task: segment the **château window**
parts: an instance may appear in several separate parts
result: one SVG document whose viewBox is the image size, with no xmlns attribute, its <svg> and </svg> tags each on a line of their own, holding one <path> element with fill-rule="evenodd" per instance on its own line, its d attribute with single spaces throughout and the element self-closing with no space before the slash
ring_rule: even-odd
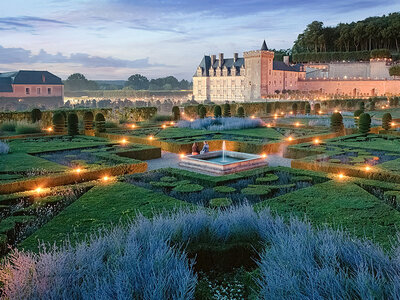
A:
<svg viewBox="0 0 400 300">
<path fill-rule="evenodd" d="M 51 95 L 52 91 L 51 92 L 51 88 L 49 88 L 47 89 L 48 95 Z"/>
<path fill-rule="evenodd" d="M 30 88 L 26 88 L 25 91 L 26 95 L 29 95 L 30 93 Z"/>
<path fill-rule="evenodd" d="M 40 95 L 41 93 L 41 89 L 39 88 L 37 88 L 37 94 Z"/>
</svg>

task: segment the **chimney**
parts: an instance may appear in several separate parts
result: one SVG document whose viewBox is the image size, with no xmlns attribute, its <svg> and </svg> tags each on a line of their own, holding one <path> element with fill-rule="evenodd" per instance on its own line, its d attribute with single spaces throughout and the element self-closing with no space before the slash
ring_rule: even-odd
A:
<svg viewBox="0 0 400 300">
<path fill-rule="evenodd" d="M 237 62 L 238 58 L 238 53 L 234 53 L 234 62 Z"/>
<path fill-rule="evenodd" d="M 283 56 L 283 62 L 287 65 L 289 65 L 289 56 Z"/>
<path fill-rule="evenodd" d="M 224 54 L 222 53 L 220 53 L 219 56 L 219 67 L 222 67 L 224 58 Z"/>
<path fill-rule="evenodd" d="M 216 60 L 216 55 L 211 55 L 211 66 L 213 66 Z"/>
</svg>

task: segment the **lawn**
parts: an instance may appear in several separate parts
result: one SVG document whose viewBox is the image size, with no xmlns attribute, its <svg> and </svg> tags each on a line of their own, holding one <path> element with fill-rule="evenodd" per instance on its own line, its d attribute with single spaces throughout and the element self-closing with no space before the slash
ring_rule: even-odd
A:
<svg viewBox="0 0 400 300">
<path fill-rule="evenodd" d="M 188 204 L 179 200 L 138 187 L 125 183 L 118 182 L 113 184 L 96 186 L 70 205 L 50 221 L 21 243 L 20 247 L 29 250 L 37 250 L 38 244 L 38 240 L 44 241 L 51 244 L 56 243 L 61 244 L 68 236 L 72 242 L 83 239 L 86 235 L 99 229 L 123 221 L 127 221 L 133 218 L 139 213 L 147 217 L 151 217 L 158 212 L 170 210 L 182 206 L 188 206 Z"/>
<path fill-rule="evenodd" d="M 348 231 L 353 233 L 358 237 L 366 237 L 388 248 L 391 240 L 395 238 L 397 229 L 400 225 L 400 212 L 391 207 L 356 184 L 351 182 L 340 182 L 331 180 L 327 182 L 264 201 L 256 205 L 257 210 L 268 206 L 280 215 L 287 217 L 293 214 L 302 217 L 306 216 L 313 224 L 318 225 L 327 224 L 336 228 L 341 227 Z"/>
<path fill-rule="evenodd" d="M 1 156 L 0 163 L 0 168 L 1 172 L 23 172 L 35 169 L 45 170 L 51 172 L 62 172 L 68 169 L 67 167 L 47 160 L 39 157 L 34 156 L 24 153 L 9 153 L 9 154 Z"/>
</svg>

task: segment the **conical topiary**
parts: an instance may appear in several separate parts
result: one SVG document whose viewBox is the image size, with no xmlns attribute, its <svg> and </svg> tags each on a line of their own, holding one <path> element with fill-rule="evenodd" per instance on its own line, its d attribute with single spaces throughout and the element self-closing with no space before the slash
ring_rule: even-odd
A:
<svg viewBox="0 0 400 300">
<path fill-rule="evenodd" d="M 369 133 L 371 126 L 371 118 L 369 114 L 367 113 L 362 113 L 359 118 L 359 133 L 364 134 L 365 134 Z"/>
<path fill-rule="evenodd" d="M 385 113 L 382 118 L 382 128 L 385 130 L 389 130 L 391 129 L 392 117 L 390 113 Z"/>
<path fill-rule="evenodd" d="M 180 110 L 178 106 L 173 106 L 172 110 L 173 118 L 174 121 L 179 121 L 180 119 Z"/>
<path fill-rule="evenodd" d="M 245 114 L 244 108 L 241 106 L 240 106 L 237 111 L 237 116 L 241 118 L 244 118 Z"/>
<path fill-rule="evenodd" d="M 223 107 L 223 116 L 226 117 L 230 117 L 231 115 L 230 105 L 229 103 L 225 103 Z"/>
<path fill-rule="evenodd" d="M 36 108 L 34 108 L 31 112 L 31 117 L 32 123 L 35 123 L 41 120 L 42 116 L 42 113 L 40 109 Z"/>
<path fill-rule="evenodd" d="M 331 130 L 335 132 L 339 132 L 343 130 L 344 126 L 343 123 L 343 119 L 342 115 L 338 112 L 337 113 L 333 113 L 331 117 Z"/>
<path fill-rule="evenodd" d="M 214 107 L 214 117 L 218 118 L 221 117 L 222 113 L 221 108 L 221 106 L 217 105 Z"/>
<path fill-rule="evenodd" d="M 200 107 L 199 112 L 199 117 L 203 119 L 206 117 L 206 108 L 204 105 Z"/>
</svg>

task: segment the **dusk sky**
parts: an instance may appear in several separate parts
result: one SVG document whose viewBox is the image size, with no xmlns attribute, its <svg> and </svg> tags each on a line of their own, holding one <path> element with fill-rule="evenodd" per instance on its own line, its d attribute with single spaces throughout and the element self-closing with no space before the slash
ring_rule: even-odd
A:
<svg viewBox="0 0 400 300">
<path fill-rule="evenodd" d="M 154 0 L 72 0 L 68 1 L 38 0 L 14 0 L 0 2 L 0 72 L 23 69 L 48 70 L 65 79 L 70 73 L 79 72 L 84 74 L 90 79 L 125 79 L 132 74 L 140 73 L 151 78 L 173 75 L 180 79 L 190 79 L 204 54 L 217 54 L 223 51 L 228 58 L 235 52 L 259 49 L 264 38 L 270 48 L 290 48 L 297 35 L 303 31 L 306 25 L 314 20 L 323 21 L 325 25 L 334 25 L 340 22 L 356 21 L 371 16 L 377 16 L 400 10 L 400 1 L 360 0 L 353 1 L 345 0 L 291 0 L 281 1 L 259 0 L 232 0 L 228 1 L 190 0 L 186 1 Z"/>
</svg>

